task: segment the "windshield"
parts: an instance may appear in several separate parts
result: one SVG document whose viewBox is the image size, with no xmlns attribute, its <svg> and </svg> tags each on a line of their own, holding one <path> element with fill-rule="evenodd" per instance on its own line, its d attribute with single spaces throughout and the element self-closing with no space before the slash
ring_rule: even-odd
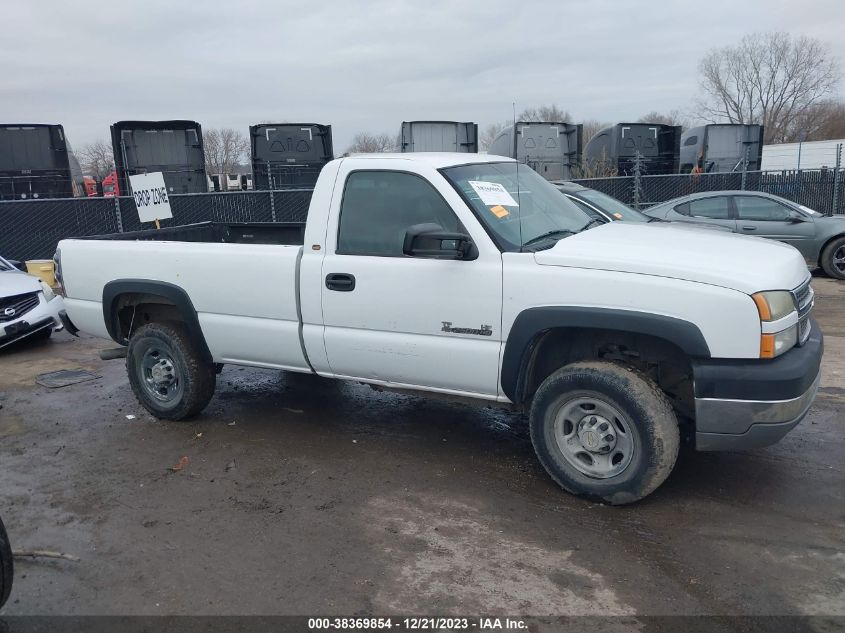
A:
<svg viewBox="0 0 845 633">
<path fill-rule="evenodd" d="M 508 251 L 534 250 L 551 247 L 558 240 L 592 225 L 592 218 L 585 213 L 529 167 L 512 162 L 500 163 L 481 163 L 442 169 L 442 173 L 461 194 L 502 248 Z"/>
<path fill-rule="evenodd" d="M 574 195 L 579 196 L 594 204 L 617 220 L 640 222 L 648 222 L 650 218 L 616 199 L 606 194 L 596 190 L 588 189 L 576 191 Z"/>
</svg>

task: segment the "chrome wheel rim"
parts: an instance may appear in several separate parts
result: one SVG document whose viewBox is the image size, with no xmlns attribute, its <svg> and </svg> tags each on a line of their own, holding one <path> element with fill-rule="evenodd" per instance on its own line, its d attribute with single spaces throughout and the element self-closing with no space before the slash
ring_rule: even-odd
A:
<svg viewBox="0 0 845 633">
<path fill-rule="evenodd" d="M 556 444 L 565 460 L 579 472 L 591 478 L 606 479 L 620 475 L 631 463 L 636 448 L 636 444 L 631 423 L 615 406 L 597 396 L 582 395 L 569 400 L 562 404 L 556 414 L 554 424 L 554 435 Z"/>
<path fill-rule="evenodd" d="M 838 248 L 833 254 L 832 259 L 832 265 L 839 271 L 845 273 L 845 245 Z"/>
<path fill-rule="evenodd" d="M 173 359 L 173 355 L 170 349 L 163 345 L 156 345 L 148 348 L 143 354 L 139 368 L 143 385 L 148 394 L 157 401 L 166 404 L 175 404 L 182 395 L 183 387 L 183 381 L 178 371 L 177 365 Z"/>
</svg>

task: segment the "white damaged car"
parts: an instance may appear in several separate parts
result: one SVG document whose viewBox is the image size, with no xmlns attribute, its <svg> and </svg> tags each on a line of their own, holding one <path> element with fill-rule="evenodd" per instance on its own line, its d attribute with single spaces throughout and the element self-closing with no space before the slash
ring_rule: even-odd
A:
<svg viewBox="0 0 845 633">
<path fill-rule="evenodd" d="M 63 298 L 56 295 L 50 287 L 40 279 L 19 270 L 0 256 L 0 350 L 13 342 L 26 338 L 35 339 L 48 339 L 53 332 L 63 329 L 61 314 L 64 310 Z"/>
</svg>

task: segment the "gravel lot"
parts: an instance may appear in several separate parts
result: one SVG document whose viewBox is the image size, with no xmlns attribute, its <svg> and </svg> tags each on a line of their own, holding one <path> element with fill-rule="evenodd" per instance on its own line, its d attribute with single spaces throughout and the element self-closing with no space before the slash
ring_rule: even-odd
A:
<svg viewBox="0 0 845 633">
<path fill-rule="evenodd" d="M 79 557 L 80 561 L 17 560 L 14 591 L 3 614 L 358 614 L 423 613 L 819 615 L 845 615 L 845 283 L 817 277 L 817 315 L 827 339 L 821 392 L 808 418 L 778 446 L 737 454 L 683 454 L 674 474 L 655 494 L 635 506 L 611 508 L 580 500 L 557 489 L 535 460 L 523 418 L 514 414 L 375 391 L 365 386 L 297 375 L 227 366 L 219 377 L 216 397 L 203 415 L 188 423 L 159 422 L 145 413 L 130 393 L 122 361 L 100 361 L 96 351 L 113 343 L 61 333 L 45 344 L 19 346 L 0 355 L 0 512 L 15 547 L 57 550 Z M 52 391 L 35 384 L 36 375 L 61 368 L 87 368 L 101 378 Z M 184 455 L 189 461 L 181 471 L 170 470 Z"/>
</svg>

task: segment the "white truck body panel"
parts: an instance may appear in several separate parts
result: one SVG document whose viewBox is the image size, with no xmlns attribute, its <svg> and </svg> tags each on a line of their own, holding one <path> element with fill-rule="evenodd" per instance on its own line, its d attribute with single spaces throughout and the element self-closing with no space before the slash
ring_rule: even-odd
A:
<svg viewBox="0 0 845 633">
<path fill-rule="evenodd" d="M 748 295 L 732 289 L 709 284 L 636 273 L 625 273 L 622 278 L 615 270 L 583 269 L 573 267 L 537 266 L 531 253 L 519 254 L 505 253 L 504 258 L 504 291 L 503 330 L 509 331 L 516 317 L 526 308 L 553 305 L 593 307 L 642 312 L 645 304 L 650 314 L 672 317 L 697 324 L 715 357 L 758 358 L 759 354 L 760 322 L 755 304 Z"/>
<path fill-rule="evenodd" d="M 692 281 L 735 289 L 750 295 L 762 289 L 795 288 L 805 281 L 808 275 L 803 258 L 795 248 L 780 242 L 671 223 L 634 223 L 612 222 L 560 241 L 552 248 L 536 253 L 535 259 L 539 264 L 615 271 L 625 273 L 635 271 L 639 274 Z"/>
<path fill-rule="evenodd" d="M 171 283 L 185 290 L 193 302 L 209 349 L 215 362 L 226 362 L 309 371 L 299 339 L 299 321 L 296 302 L 296 263 L 301 247 L 268 245 L 228 244 L 141 241 L 102 241 L 63 241 L 62 266 L 68 300 L 67 310 L 77 327 L 87 332 L 108 338 L 102 311 L 102 293 L 106 283 L 115 280 L 140 278 Z M 95 247 L 86 257 L 87 248 L 75 249 L 72 244 Z M 245 275 L 245 263 L 255 272 Z"/>
<path fill-rule="evenodd" d="M 329 231 L 322 267 L 322 277 L 332 272 L 352 273 L 360 281 L 354 292 L 333 292 L 322 285 L 322 310 L 329 367 L 333 376 L 363 378 L 385 384 L 393 383 L 472 394 L 487 398 L 498 397 L 498 360 L 501 341 L 501 255 L 454 190 L 433 167 L 425 164 L 413 170 L 428 179 L 454 210 L 479 247 L 480 258 L 469 262 L 412 258 L 393 258 L 337 254 L 337 231 Z M 443 332 L 444 322 L 451 322 L 454 327 L 478 328 L 487 324 L 492 330 L 490 337 Z M 343 190 L 337 186 L 329 210 L 328 226 L 337 226 Z M 367 169 L 403 169 L 411 165 L 391 159 L 365 161 Z M 360 168 L 360 161 L 351 161 L 340 166 L 338 179 L 343 181 L 350 172 Z M 450 368 L 444 368 L 444 358 L 449 358 Z"/>
<path fill-rule="evenodd" d="M 765 290 L 792 290 L 807 280 L 807 269 L 795 248 L 766 240 L 656 224 L 611 223 L 559 240 L 554 247 L 534 253 L 502 253 L 458 193 L 437 170 L 466 163 L 513 162 L 501 157 L 458 154 L 414 153 L 361 156 L 335 160 L 322 170 L 311 202 L 303 247 L 293 246 L 139 241 L 64 240 L 60 245 L 68 313 L 80 330 L 107 337 L 102 310 L 103 287 L 112 280 L 141 278 L 171 283 L 183 289 L 194 303 L 207 345 L 215 361 L 302 371 L 392 386 L 467 395 L 482 399 L 507 401 L 500 383 L 503 348 L 516 317 L 527 308 L 558 305 L 617 309 L 678 318 L 698 326 L 715 358 L 758 358 L 761 324 L 750 294 Z M 351 172 L 364 169 L 410 172 L 427 180 L 451 207 L 479 250 L 478 259 L 467 261 L 337 254 L 337 230 L 345 180 Z M 325 287 L 327 273 L 351 273 L 360 281 L 353 292 L 334 292 Z M 449 328 L 485 330 L 485 334 L 454 332 Z"/>
</svg>

